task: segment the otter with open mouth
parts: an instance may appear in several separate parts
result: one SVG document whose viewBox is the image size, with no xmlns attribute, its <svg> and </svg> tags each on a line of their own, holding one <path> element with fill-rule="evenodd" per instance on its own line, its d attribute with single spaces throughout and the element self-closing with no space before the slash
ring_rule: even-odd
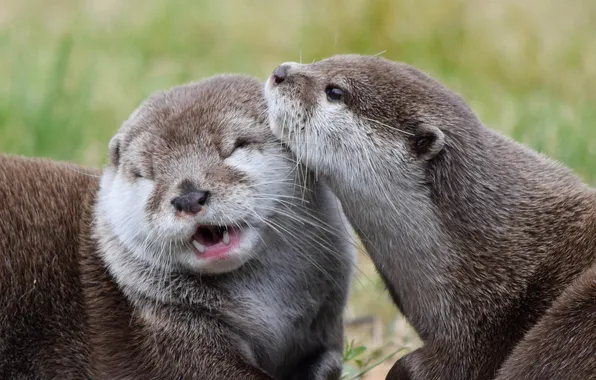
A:
<svg viewBox="0 0 596 380">
<path fill-rule="evenodd" d="M 596 193 L 565 167 L 483 126 L 462 98 L 422 72 L 410 66 L 377 57 L 340 54 L 311 64 L 285 63 L 276 68 L 265 86 L 272 131 L 289 147 L 300 161 L 322 176 L 336 194 L 396 303 L 420 336 L 425 346 L 401 358 L 388 374 L 387 379 L 450 380 L 492 379 L 508 356 L 499 379 L 575 379 L 596 377 L 596 330 L 592 329 L 596 299 L 592 293 L 596 279 L 592 269 L 596 256 Z"/>
<path fill-rule="evenodd" d="M 85 169 L 45 160 L 5 157 L 0 158 L 0 193 L 12 201 L 0 204 L 0 377 L 4 379 L 254 379 L 339 379 L 342 371 L 343 345 L 343 314 L 355 257 L 353 235 L 336 198 L 287 152 L 269 130 L 261 81 L 241 75 L 224 75 L 181 86 L 150 97 L 126 121 L 109 143 L 109 163 L 98 180 Z"/>
</svg>

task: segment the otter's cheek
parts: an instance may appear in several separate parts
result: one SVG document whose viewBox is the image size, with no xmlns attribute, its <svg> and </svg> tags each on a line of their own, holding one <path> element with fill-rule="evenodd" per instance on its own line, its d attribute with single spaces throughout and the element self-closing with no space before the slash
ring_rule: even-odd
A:
<svg viewBox="0 0 596 380">
<path fill-rule="evenodd" d="M 142 227 L 147 225 L 148 219 L 146 205 L 154 190 L 154 185 L 151 181 L 142 179 L 136 183 L 132 183 L 127 179 L 117 174 L 114 178 L 109 188 L 101 190 L 102 198 L 103 211 L 113 225 L 126 232 L 130 231 L 129 237 L 132 241 L 137 230 Z"/>
</svg>

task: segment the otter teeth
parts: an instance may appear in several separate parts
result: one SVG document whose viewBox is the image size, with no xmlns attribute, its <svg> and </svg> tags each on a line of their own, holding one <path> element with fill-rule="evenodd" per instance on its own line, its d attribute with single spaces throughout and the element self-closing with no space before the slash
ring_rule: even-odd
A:
<svg viewBox="0 0 596 380">
<path fill-rule="evenodd" d="M 201 253 L 204 253 L 206 249 L 206 247 L 195 240 L 193 240 L 192 243 L 195 248 Z"/>
<path fill-rule="evenodd" d="M 230 241 L 229 234 L 227 230 L 226 229 L 223 233 L 223 242 L 225 245 L 229 245 Z"/>
</svg>

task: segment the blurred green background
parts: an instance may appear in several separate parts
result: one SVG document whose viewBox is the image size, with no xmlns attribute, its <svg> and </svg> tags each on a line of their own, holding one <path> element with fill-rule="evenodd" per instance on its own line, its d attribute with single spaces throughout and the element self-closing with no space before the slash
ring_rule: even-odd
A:
<svg viewBox="0 0 596 380">
<path fill-rule="evenodd" d="M 104 164 L 108 140 L 125 118 L 150 94 L 180 83 L 223 72 L 245 72 L 265 79 L 277 64 L 289 60 L 314 61 L 336 53 L 379 54 L 417 66 L 464 96 L 488 127 L 495 128 L 572 167 L 590 183 L 596 183 L 596 57 L 596 1 L 592 0 L 426 0 L 288 0 L 218 1 L 96 0 L 0 0 L 0 152 L 47 156 L 96 166 Z M 363 256 L 347 313 L 350 318 L 375 314 L 382 322 L 372 322 L 369 347 L 409 344 L 406 324 L 401 321 L 388 301 L 370 263 Z"/>
</svg>

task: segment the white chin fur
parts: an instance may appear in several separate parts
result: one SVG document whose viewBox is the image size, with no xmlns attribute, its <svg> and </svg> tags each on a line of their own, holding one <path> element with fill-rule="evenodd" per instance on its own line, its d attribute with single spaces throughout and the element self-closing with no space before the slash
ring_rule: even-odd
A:
<svg viewBox="0 0 596 380">
<path fill-rule="evenodd" d="M 286 128 L 285 128 L 277 123 L 273 117 L 271 117 L 269 125 L 270 125 L 270 129 L 275 137 L 279 139 L 283 142 L 287 142 L 289 139 L 290 131 Z"/>
<path fill-rule="evenodd" d="M 136 183 L 132 183 L 108 168 L 102 177 L 98 200 L 98 210 L 108 223 L 111 231 L 126 250 L 126 254 L 131 253 L 139 259 L 153 266 L 168 270 L 177 267 L 184 267 L 197 272 L 214 274 L 228 272 L 236 269 L 251 259 L 255 244 L 258 240 L 258 232 L 250 227 L 242 232 L 238 245 L 223 259 L 202 259 L 197 257 L 194 250 L 190 247 L 190 243 L 184 244 L 184 239 L 188 238 L 194 231 L 195 226 L 189 219 L 186 223 L 175 218 L 173 212 L 169 219 L 165 214 L 160 219 L 158 228 L 147 218 L 145 209 L 147 202 L 153 191 L 154 183 L 146 179 L 139 179 Z M 112 267 L 118 266 L 118 255 L 112 250 L 108 250 L 106 259 L 111 262 Z"/>
<path fill-rule="evenodd" d="M 271 83 L 271 78 L 264 84 L 264 94 L 268 105 L 269 123 L 270 130 L 271 130 L 275 137 L 283 141 L 288 137 L 287 134 L 288 130 L 281 125 L 277 122 L 279 110 L 278 104 L 279 100 L 276 95 L 276 91 L 273 87 Z"/>
<path fill-rule="evenodd" d="M 287 99 L 280 95 L 278 89 L 265 85 L 265 97 L 267 102 L 270 128 L 275 137 L 288 144 L 297 159 L 311 169 L 317 172 L 321 163 L 318 158 L 321 147 L 317 145 L 324 144 L 321 137 L 316 141 L 311 141 L 309 136 L 306 131 L 298 131 L 292 129 L 292 125 L 296 125 L 297 120 L 293 117 L 292 112 L 291 99 Z M 314 125 L 309 125 L 307 129 L 312 130 Z M 285 124 L 279 121 L 287 122 Z"/>
</svg>

